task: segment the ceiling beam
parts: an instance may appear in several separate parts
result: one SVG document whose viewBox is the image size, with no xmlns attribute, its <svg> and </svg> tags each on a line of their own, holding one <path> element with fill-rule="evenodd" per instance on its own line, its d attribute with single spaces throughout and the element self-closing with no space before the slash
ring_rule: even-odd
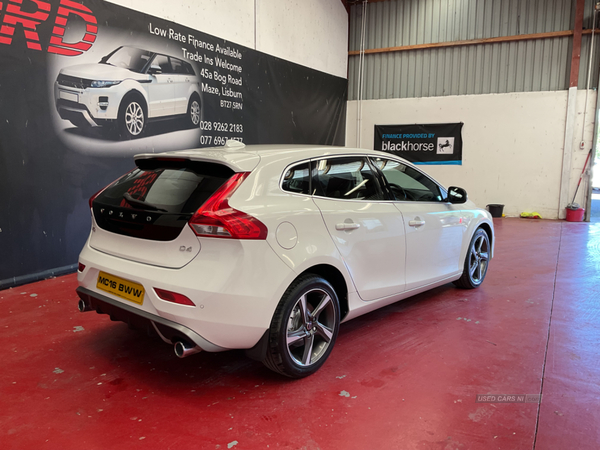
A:
<svg viewBox="0 0 600 450">
<path fill-rule="evenodd" d="M 407 51 L 442 48 L 468 46 L 473 45 L 512 42 L 552 38 L 567 37 L 574 36 L 577 31 L 571 30 L 560 31 L 520 35 L 506 36 L 457 41 L 451 41 L 435 43 L 419 44 L 383 48 L 365 49 L 364 54 L 375 54 Z M 347 52 L 349 56 L 357 56 L 361 53 L 358 49 Z M 580 34 L 585 35 L 592 34 L 592 29 L 581 30 Z M 594 32 L 600 34 L 600 29 L 596 29 Z M 574 79 L 577 80 L 577 75 Z M 575 54 L 572 56 L 575 58 Z"/>
<path fill-rule="evenodd" d="M 350 12 L 350 8 L 352 5 L 359 4 L 363 3 L 364 0 L 341 0 L 342 3 L 348 12 L 349 13 Z M 367 3 L 373 3 L 385 1 L 391 1 L 389 0 L 366 0 Z"/>
</svg>

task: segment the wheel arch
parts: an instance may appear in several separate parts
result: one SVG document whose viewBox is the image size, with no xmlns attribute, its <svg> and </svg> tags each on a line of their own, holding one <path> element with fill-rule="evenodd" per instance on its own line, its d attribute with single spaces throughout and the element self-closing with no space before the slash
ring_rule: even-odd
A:
<svg viewBox="0 0 600 450">
<path fill-rule="evenodd" d="M 190 106 L 193 100 L 197 98 L 200 108 L 200 121 L 202 121 L 204 117 L 204 113 L 203 102 L 202 96 L 198 92 L 194 90 L 188 97 L 188 100 L 186 108 L 186 113 L 189 113 Z"/>
<path fill-rule="evenodd" d="M 148 101 L 147 94 L 143 91 L 137 90 L 139 89 L 131 88 L 127 93 L 123 95 L 119 105 L 119 111 L 120 113 L 125 103 L 129 98 L 134 97 L 139 97 L 142 101 L 142 106 L 144 109 L 147 117 L 149 117 Z"/>
<path fill-rule="evenodd" d="M 200 104 L 202 107 L 203 101 L 201 91 L 196 87 L 191 86 L 188 90 L 187 96 L 188 100 L 188 104 L 192 98 L 196 97 L 200 100 Z"/>
<path fill-rule="evenodd" d="M 330 283 L 338 296 L 340 311 L 340 324 L 348 314 L 349 310 L 348 293 L 348 287 L 344 276 L 339 269 L 332 265 L 326 263 L 322 263 L 310 267 L 299 273 L 285 286 L 284 291 L 294 284 L 300 278 L 307 275 L 315 275 L 324 279 Z M 270 337 L 270 328 L 268 328 L 255 346 L 249 349 L 245 350 L 246 355 L 250 358 L 257 361 L 265 361 Z M 273 314 L 276 314 L 274 309 Z"/>
<path fill-rule="evenodd" d="M 345 318 L 349 311 L 348 294 L 348 287 L 345 279 L 342 273 L 336 267 L 329 264 L 319 264 L 308 268 L 297 276 L 294 281 L 303 276 L 309 274 L 320 276 L 331 284 L 338 296 L 340 311 L 340 323 Z"/>
<path fill-rule="evenodd" d="M 490 249 L 492 249 L 492 255 L 490 256 L 493 256 L 494 241 L 494 234 L 491 226 L 487 222 L 483 222 L 478 225 L 478 228 L 482 228 L 487 234 L 490 241 Z"/>
</svg>

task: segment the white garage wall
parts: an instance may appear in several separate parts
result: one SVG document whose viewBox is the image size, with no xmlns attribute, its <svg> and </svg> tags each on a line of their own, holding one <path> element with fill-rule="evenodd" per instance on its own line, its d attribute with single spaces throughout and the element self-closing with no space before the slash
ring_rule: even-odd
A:
<svg viewBox="0 0 600 450">
<path fill-rule="evenodd" d="M 257 50 L 288 60 L 345 78 L 347 78 L 348 50 L 348 14 L 340 0 L 257 0 Z"/>
<path fill-rule="evenodd" d="M 293 62 L 340 77 L 347 78 L 348 21 L 348 15 L 340 0 L 201 0 L 173 1 L 151 0 L 111 0 L 110 2 L 171 21 L 206 33 Z"/>
<path fill-rule="evenodd" d="M 525 211 L 538 211 L 544 218 L 555 219 L 559 216 L 559 195 L 561 179 L 568 91 L 437 97 L 408 99 L 372 100 L 362 102 L 361 142 L 357 143 L 357 101 L 348 104 L 346 145 L 373 148 L 374 125 L 396 124 L 463 122 L 463 166 L 426 166 L 426 171 L 444 185 L 456 185 L 466 188 L 470 198 L 482 207 L 490 203 L 505 204 L 504 212 L 508 215 L 517 215 Z M 577 96 L 577 117 L 574 130 L 569 202 L 571 200 L 592 140 L 596 96 L 595 91 L 590 91 L 585 133 L 586 151 L 579 150 L 582 128 L 585 91 L 578 91 Z M 583 203 L 583 192 L 579 193 L 577 202 Z"/>
</svg>

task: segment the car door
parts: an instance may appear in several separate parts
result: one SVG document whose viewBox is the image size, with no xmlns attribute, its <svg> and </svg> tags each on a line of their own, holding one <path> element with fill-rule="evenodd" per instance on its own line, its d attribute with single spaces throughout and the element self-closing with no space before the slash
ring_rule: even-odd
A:
<svg viewBox="0 0 600 450">
<path fill-rule="evenodd" d="M 373 163 L 382 173 L 388 188 L 395 200 L 394 205 L 402 213 L 406 237 L 406 290 L 416 289 L 444 279 L 459 272 L 462 268 L 460 257 L 463 235 L 466 229 L 460 206 L 446 202 L 446 192 L 441 189 L 438 184 L 425 174 L 415 168 L 392 159 L 380 158 L 372 158 Z"/>
<path fill-rule="evenodd" d="M 149 99 L 148 112 L 149 117 L 159 117 L 171 115 L 175 114 L 175 92 L 172 67 L 168 56 L 157 54 L 151 63 L 150 70 L 151 82 L 149 83 L 148 92 Z"/>
<path fill-rule="evenodd" d="M 187 111 L 192 81 L 193 77 L 190 73 L 192 70 L 190 65 L 176 58 L 170 57 L 171 63 L 173 70 L 174 98 L 174 114 L 185 114 Z"/>
<path fill-rule="evenodd" d="M 402 215 L 392 202 L 385 198 L 375 171 L 370 165 L 366 157 L 360 156 L 324 158 L 314 162 L 317 168 L 314 183 L 316 187 L 314 201 L 320 210 L 327 228 L 352 278 L 360 297 L 367 302 L 403 292 L 405 288 L 404 274 L 405 248 L 404 227 Z"/>
</svg>

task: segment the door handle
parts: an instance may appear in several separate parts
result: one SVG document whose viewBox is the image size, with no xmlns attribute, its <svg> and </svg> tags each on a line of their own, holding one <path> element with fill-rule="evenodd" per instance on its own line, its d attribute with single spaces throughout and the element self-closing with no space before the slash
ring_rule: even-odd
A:
<svg viewBox="0 0 600 450">
<path fill-rule="evenodd" d="M 340 223 L 336 224 L 335 228 L 340 231 L 353 230 L 360 228 L 360 224 L 351 222 L 352 223 Z"/>
<path fill-rule="evenodd" d="M 409 226 L 415 227 L 419 227 L 425 225 L 425 221 L 420 219 L 418 216 L 415 220 L 412 220 L 408 222 Z"/>
</svg>

